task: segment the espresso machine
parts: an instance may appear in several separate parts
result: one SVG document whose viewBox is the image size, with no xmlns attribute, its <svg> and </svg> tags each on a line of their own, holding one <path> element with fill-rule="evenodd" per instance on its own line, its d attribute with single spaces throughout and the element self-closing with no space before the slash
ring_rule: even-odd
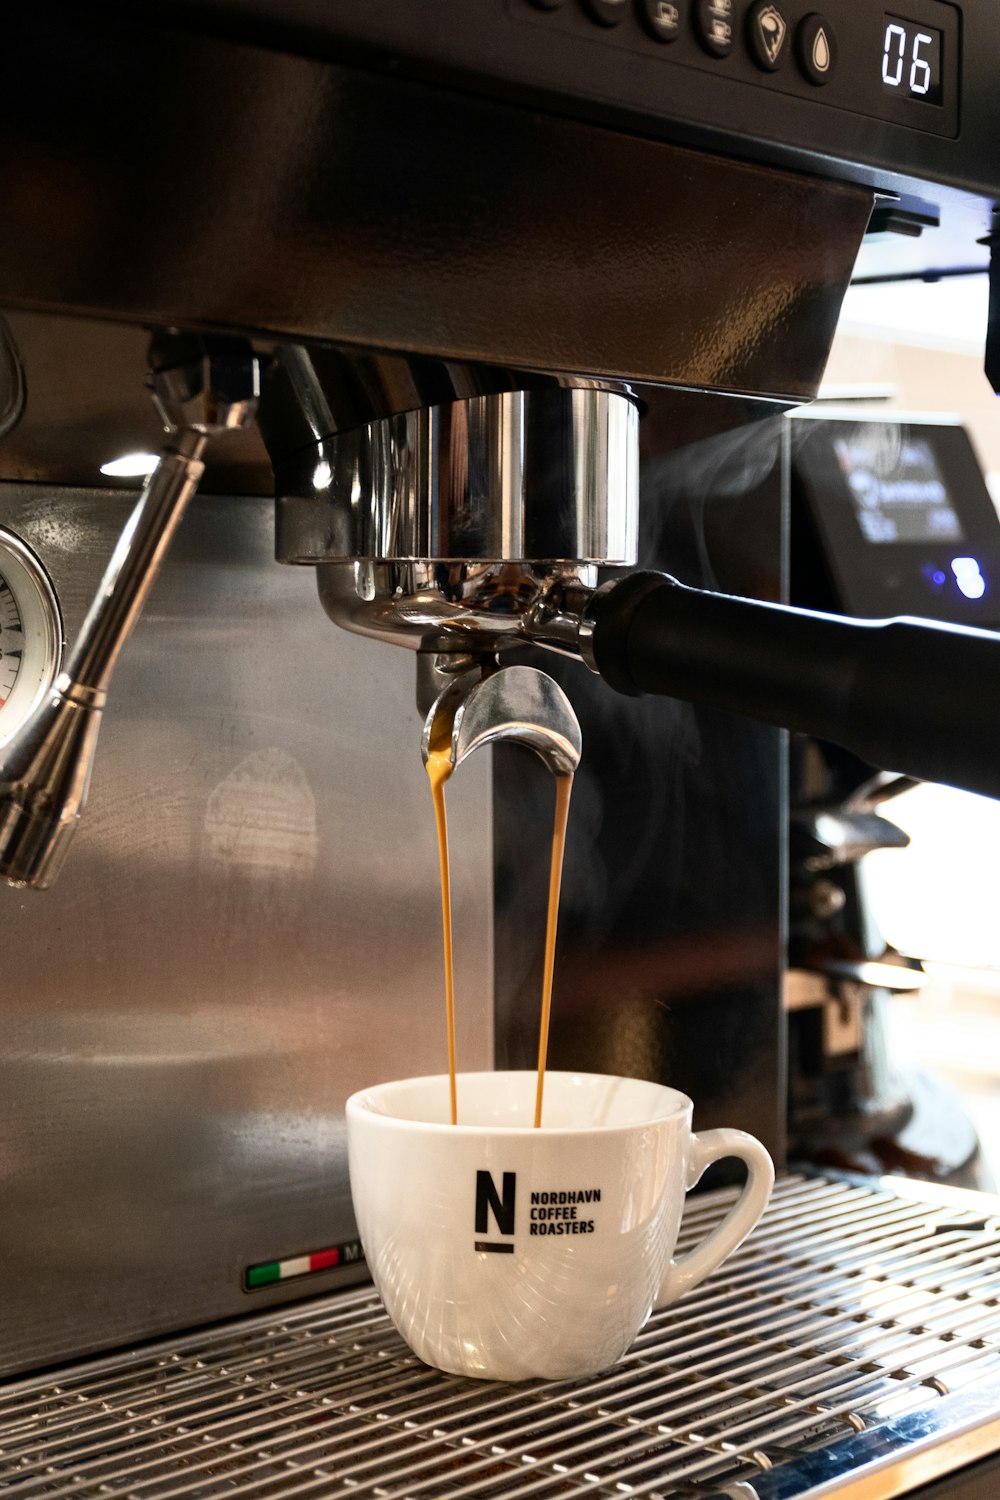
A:
<svg viewBox="0 0 1000 1500">
<path fill-rule="evenodd" d="M 773 452 L 784 412 L 813 399 L 858 252 L 887 277 L 988 267 L 997 182 L 991 112 L 997 48 L 988 0 L 908 0 L 899 14 L 851 0 L 827 17 L 791 0 L 419 0 L 165 0 L 145 6 L 41 1 L 11 27 L 3 54 L 0 261 L 0 852 L 5 949 L 0 1056 L 0 1489 L 19 1495 L 725 1495 L 745 1500 L 824 1494 L 987 1493 L 1000 1436 L 996 1201 L 786 1167 L 787 729 L 819 735 L 888 770 L 1000 793 L 990 699 L 998 642 L 987 632 L 853 621 L 787 607 L 787 476 L 774 492 L 718 483 L 720 454 Z M 350 1208 L 342 1103 L 366 1082 L 442 1069 L 444 1044 L 434 832 L 419 743 L 433 705 L 522 671 L 564 691 L 582 731 L 557 952 L 550 1065 L 662 1078 L 694 1097 L 697 1124 L 748 1128 L 786 1169 L 759 1233 L 690 1301 L 653 1318 L 622 1365 L 588 1386 L 489 1387 L 438 1377 L 409 1355 L 371 1293 Z M 539 699 L 504 695 L 453 783 L 459 1066 L 529 1066 L 535 1046 L 551 781 L 538 755 Z M 692 1236 L 730 1201 L 720 1180 L 688 1210 Z M 695 493 L 675 486 L 679 455 L 705 475 Z M 142 488 L 103 470 L 135 452 Z"/>
</svg>

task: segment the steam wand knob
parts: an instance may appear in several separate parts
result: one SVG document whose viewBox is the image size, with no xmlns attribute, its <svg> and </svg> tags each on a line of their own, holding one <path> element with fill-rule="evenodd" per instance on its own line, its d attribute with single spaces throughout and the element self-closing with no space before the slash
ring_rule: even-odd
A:
<svg viewBox="0 0 1000 1500">
<path fill-rule="evenodd" d="M 68 662 L 45 701 L 5 746 L 0 771 L 0 875 L 14 886 L 48 887 L 58 874 L 85 803 L 108 684 L 119 653 L 137 619 L 187 505 L 203 473 L 202 453 L 211 435 L 248 426 L 254 418 L 259 392 L 259 362 L 245 339 L 164 331 L 154 336 L 150 347 L 148 385 L 168 433 L 160 458 L 122 532 Z"/>
</svg>

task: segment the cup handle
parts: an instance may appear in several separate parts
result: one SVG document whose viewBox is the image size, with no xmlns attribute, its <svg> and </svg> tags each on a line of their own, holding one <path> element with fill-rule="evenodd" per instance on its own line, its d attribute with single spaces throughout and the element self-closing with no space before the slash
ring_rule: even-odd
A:
<svg viewBox="0 0 1000 1500">
<path fill-rule="evenodd" d="M 768 1151 L 757 1139 L 741 1130 L 722 1128 L 691 1135 L 686 1192 L 694 1187 L 710 1164 L 729 1155 L 742 1159 L 748 1167 L 748 1177 L 741 1194 L 728 1214 L 704 1241 L 679 1259 L 672 1259 L 663 1278 L 655 1306 L 662 1308 L 699 1284 L 739 1245 L 755 1226 L 766 1208 L 774 1181 L 774 1167 Z"/>
</svg>

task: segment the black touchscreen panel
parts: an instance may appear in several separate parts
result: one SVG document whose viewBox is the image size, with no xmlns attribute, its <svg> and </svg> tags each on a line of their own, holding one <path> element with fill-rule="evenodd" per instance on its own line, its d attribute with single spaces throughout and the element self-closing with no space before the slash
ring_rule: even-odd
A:
<svg viewBox="0 0 1000 1500">
<path fill-rule="evenodd" d="M 958 424 L 859 418 L 793 418 L 793 474 L 797 505 L 806 507 L 840 606 L 846 612 L 872 618 L 906 614 L 977 625 L 1000 624 L 1000 522 L 967 432 Z"/>
</svg>

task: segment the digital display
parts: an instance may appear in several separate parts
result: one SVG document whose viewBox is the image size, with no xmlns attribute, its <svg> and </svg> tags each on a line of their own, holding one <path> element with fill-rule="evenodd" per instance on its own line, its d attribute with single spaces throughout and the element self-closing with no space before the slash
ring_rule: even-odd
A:
<svg viewBox="0 0 1000 1500">
<path fill-rule="evenodd" d="M 939 105 L 943 102 L 942 71 L 943 31 L 888 13 L 883 16 L 883 48 L 881 74 L 883 87 L 887 92 L 904 99 Z"/>
<path fill-rule="evenodd" d="M 889 424 L 852 427 L 851 432 L 833 439 L 838 465 L 848 487 L 856 519 L 866 541 L 877 544 L 896 543 L 964 542 L 964 532 L 945 485 L 934 451 L 927 438 L 907 435 L 898 427 Z"/>
</svg>

